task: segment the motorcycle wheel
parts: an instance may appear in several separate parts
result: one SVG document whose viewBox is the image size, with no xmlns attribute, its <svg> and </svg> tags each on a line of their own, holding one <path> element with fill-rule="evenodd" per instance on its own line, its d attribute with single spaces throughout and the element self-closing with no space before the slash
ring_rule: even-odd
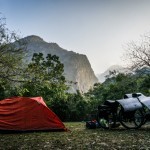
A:
<svg viewBox="0 0 150 150">
<path fill-rule="evenodd" d="M 140 128 L 143 124 L 145 119 L 144 120 L 143 112 L 142 114 L 141 110 L 138 110 L 126 112 L 122 109 L 121 109 L 119 113 L 119 120 L 123 127 L 127 128 L 128 129 L 136 129 Z"/>
</svg>

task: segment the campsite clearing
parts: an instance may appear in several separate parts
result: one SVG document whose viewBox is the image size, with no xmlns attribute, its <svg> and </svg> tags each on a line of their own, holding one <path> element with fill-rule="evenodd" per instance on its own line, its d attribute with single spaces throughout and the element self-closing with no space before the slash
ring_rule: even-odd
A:
<svg viewBox="0 0 150 150">
<path fill-rule="evenodd" d="M 63 149 L 67 150 L 71 149 L 75 150 L 80 149 L 91 150 L 112 149 L 110 150 L 117 149 L 150 149 L 150 126 L 146 127 L 144 126 L 141 128 L 137 130 L 129 130 L 122 128 L 115 129 L 111 130 L 95 129 L 86 129 L 85 126 L 85 122 L 78 122 L 76 123 L 65 123 L 66 127 L 71 130 L 68 132 L 37 132 L 15 133 L 0 133 L 0 150 L 14 149 L 17 150 L 27 150 L 25 149 L 32 150 L 36 150 L 40 149 L 45 150 L 59 150 Z"/>
</svg>

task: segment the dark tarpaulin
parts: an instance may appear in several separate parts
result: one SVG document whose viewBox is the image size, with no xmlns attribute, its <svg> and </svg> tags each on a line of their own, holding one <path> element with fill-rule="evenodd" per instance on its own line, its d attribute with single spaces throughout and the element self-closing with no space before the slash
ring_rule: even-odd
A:
<svg viewBox="0 0 150 150">
<path fill-rule="evenodd" d="M 143 96 L 139 96 L 138 98 L 142 104 L 144 104 L 149 110 L 150 108 L 150 97 L 148 97 L 141 95 Z"/>
<path fill-rule="evenodd" d="M 117 101 L 124 109 L 124 111 L 132 111 L 142 108 L 142 105 L 137 98 L 127 98 L 125 99 L 117 100 Z"/>
</svg>

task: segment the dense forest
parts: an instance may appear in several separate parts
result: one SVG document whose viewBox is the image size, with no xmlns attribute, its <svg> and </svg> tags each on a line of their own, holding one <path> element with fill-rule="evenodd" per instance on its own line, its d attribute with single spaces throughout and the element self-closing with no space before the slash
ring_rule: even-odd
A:
<svg viewBox="0 0 150 150">
<path fill-rule="evenodd" d="M 98 105 L 109 99 L 113 100 L 122 99 L 124 94 L 129 93 L 140 92 L 148 96 L 150 95 L 150 44 L 149 37 L 142 43 L 138 45 L 131 43 L 128 50 L 126 53 L 127 59 L 130 60 L 130 67 L 133 73 L 127 74 L 112 72 L 107 77 L 105 83 L 97 83 L 86 93 L 81 93 L 79 90 L 75 93 L 69 93 L 68 91 L 69 85 L 63 74 L 64 70 L 64 65 L 60 61 L 58 56 L 48 54 L 45 59 L 42 53 L 34 53 L 32 57 L 32 61 L 28 64 L 23 61 L 26 54 L 23 50 L 26 45 L 19 41 L 19 36 L 14 32 L 9 31 L 6 26 L 4 18 L 0 18 L 0 83 L 0 100 L 8 97 L 15 96 L 27 96 L 31 97 L 36 96 L 42 96 L 49 107 L 64 121 L 80 121 L 89 119 L 95 114 Z M 22 48 L 18 48 L 17 45 L 21 45 Z"/>
</svg>

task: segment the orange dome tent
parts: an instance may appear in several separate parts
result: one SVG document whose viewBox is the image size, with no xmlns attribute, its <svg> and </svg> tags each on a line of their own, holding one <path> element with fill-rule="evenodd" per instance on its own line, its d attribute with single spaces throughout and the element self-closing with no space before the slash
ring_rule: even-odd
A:
<svg viewBox="0 0 150 150">
<path fill-rule="evenodd" d="M 31 97 L 33 98 L 25 97 L 13 97 L 11 98 L 5 99 L 0 101 L 0 130 L 8 130 L 13 131 L 11 130 L 20 131 L 26 131 L 45 130 L 66 130 L 65 126 L 55 113 L 50 110 L 44 102 L 42 97 Z"/>
</svg>

